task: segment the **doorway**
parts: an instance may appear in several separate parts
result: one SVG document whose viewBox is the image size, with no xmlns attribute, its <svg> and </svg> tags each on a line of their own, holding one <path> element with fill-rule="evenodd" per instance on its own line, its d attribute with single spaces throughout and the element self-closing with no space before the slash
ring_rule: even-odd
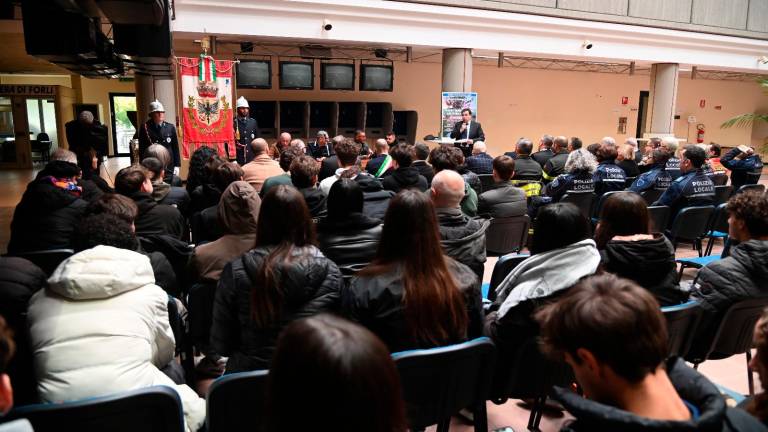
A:
<svg viewBox="0 0 768 432">
<path fill-rule="evenodd" d="M 136 134 L 136 127 L 131 120 L 132 116 L 135 120 L 136 106 L 136 97 L 134 93 L 109 93 L 110 105 L 110 113 L 113 138 L 113 154 L 116 156 L 130 156 L 130 142 Z"/>
<path fill-rule="evenodd" d="M 27 98 L 25 101 L 26 105 L 27 119 L 27 128 L 29 135 L 30 148 L 31 152 L 30 159 L 35 162 L 47 163 L 51 154 L 58 146 L 58 135 L 56 117 L 55 100 L 44 98 Z"/>
<path fill-rule="evenodd" d="M 638 113 L 637 117 L 636 138 L 643 138 L 643 136 L 646 131 L 646 126 L 648 105 L 649 95 L 649 91 L 641 91 L 639 99 Z"/>
</svg>

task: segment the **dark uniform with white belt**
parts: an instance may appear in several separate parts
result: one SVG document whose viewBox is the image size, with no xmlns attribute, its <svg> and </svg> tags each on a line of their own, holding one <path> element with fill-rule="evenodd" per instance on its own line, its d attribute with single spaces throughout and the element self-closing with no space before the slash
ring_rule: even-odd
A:
<svg viewBox="0 0 768 432">
<path fill-rule="evenodd" d="M 237 101 L 237 110 L 238 114 L 234 120 L 234 124 L 236 147 L 236 159 L 238 164 L 243 165 L 251 161 L 254 157 L 253 151 L 250 144 L 255 138 L 259 138 L 260 135 L 257 121 L 249 116 L 249 106 L 247 100 L 241 96 Z"/>
<path fill-rule="evenodd" d="M 150 103 L 150 119 L 141 126 L 138 132 L 139 144 L 139 157 L 143 159 L 145 150 L 152 144 L 159 144 L 165 147 L 172 156 L 173 164 L 174 167 L 180 167 L 180 159 L 177 132 L 174 125 L 164 121 L 164 106 L 157 100 Z M 157 119 L 161 120 L 158 123 Z"/>
</svg>

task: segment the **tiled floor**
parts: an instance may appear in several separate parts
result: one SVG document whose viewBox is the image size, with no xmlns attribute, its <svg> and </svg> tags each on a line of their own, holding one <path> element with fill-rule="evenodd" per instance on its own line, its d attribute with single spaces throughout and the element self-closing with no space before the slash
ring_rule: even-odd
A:
<svg viewBox="0 0 768 432">
<path fill-rule="evenodd" d="M 34 178 L 37 170 L 0 170 L 0 182 L 3 186 L 0 193 L 0 253 L 5 253 L 10 231 L 10 224 L 14 209 L 25 189 L 27 183 Z M 744 395 L 748 391 L 745 354 L 722 360 L 705 362 L 698 369 L 713 381 Z M 520 401 L 514 400 L 498 405 L 488 402 L 488 410 L 489 428 L 492 430 L 510 426 L 514 431 L 522 431 L 526 430 L 529 411 L 522 407 Z M 556 411 L 547 411 L 544 416 L 541 425 L 541 431 L 557 431 L 568 416 Z M 128 158 L 113 158 L 108 161 L 103 175 L 111 182 L 119 169 L 128 165 Z M 452 431 L 472 431 L 471 425 L 462 419 L 454 418 L 451 425 Z M 484 282 L 489 282 L 497 258 L 489 258 L 485 267 Z M 677 258 L 696 256 L 696 252 L 686 245 L 681 245 L 677 252 Z M 689 280 L 695 276 L 696 269 L 686 270 L 683 280 Z M 719 254 L 723 246 L 718 243 L 712 254 Z M 768 185 L 768 179 L 765 173 L 760 182 Z M 760 383 L 755 374 L 756 389 L 760 392 Z"/>
</svg>

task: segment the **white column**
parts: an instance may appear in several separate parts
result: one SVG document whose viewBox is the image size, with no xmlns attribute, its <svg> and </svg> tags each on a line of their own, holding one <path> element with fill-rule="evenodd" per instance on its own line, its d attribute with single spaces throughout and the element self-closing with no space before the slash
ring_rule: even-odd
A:
<svg viewBox="0 0 768 432">
<path fill-rule="evenodd" d="M 651 136 L 668 135 L 674 136 L 674 120 L 677 90 L 678 86 L 679 65 L 675 63 L 661 63 L 652 65 L 651 74 L 648 116 L 649 124 L 647 130 Z"/>
<path fill-rule="evenodd" d="M 472 90 L 472 63 L 471 50 L 462 48 L 443 49 L 442 66 L 442 91 L 447 92 L 468 92 Z"/>
</svg>

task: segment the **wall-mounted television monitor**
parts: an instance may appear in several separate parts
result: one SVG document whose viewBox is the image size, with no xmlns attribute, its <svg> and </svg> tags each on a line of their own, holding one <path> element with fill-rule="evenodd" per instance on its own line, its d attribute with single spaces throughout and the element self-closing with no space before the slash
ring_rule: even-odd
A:
<svg viewBox="0 0 768 432">
<path fill-rule="evenodd" d="M 361 71 L 360 76 L 360 91 L 393 91 L 393 66 L 389 65 L 365 64 L 361 64 L 360 67 Z"/>
<path fill-rule="evenodd" d="M 271 79 L 272 75 L 271 70 L 271 60 L 240 60 L 236 67 L 237 88 L 271 89 L 272 85 Z"/>
<path fill-rule="evenodd" d="M 321 89 L 328 90 L 354 90 L 355 72 L 355 68 L 354 64 L 323 63 L 321 69 Z"/>
<path fill-rule="evenodd" d="M 302 62 L 282 61 L 279 63 L 280 67 L 280 89 L 293 89 L 312 90 L 314 87 L 314 77 L 313 62 Z"/>
</svg>

